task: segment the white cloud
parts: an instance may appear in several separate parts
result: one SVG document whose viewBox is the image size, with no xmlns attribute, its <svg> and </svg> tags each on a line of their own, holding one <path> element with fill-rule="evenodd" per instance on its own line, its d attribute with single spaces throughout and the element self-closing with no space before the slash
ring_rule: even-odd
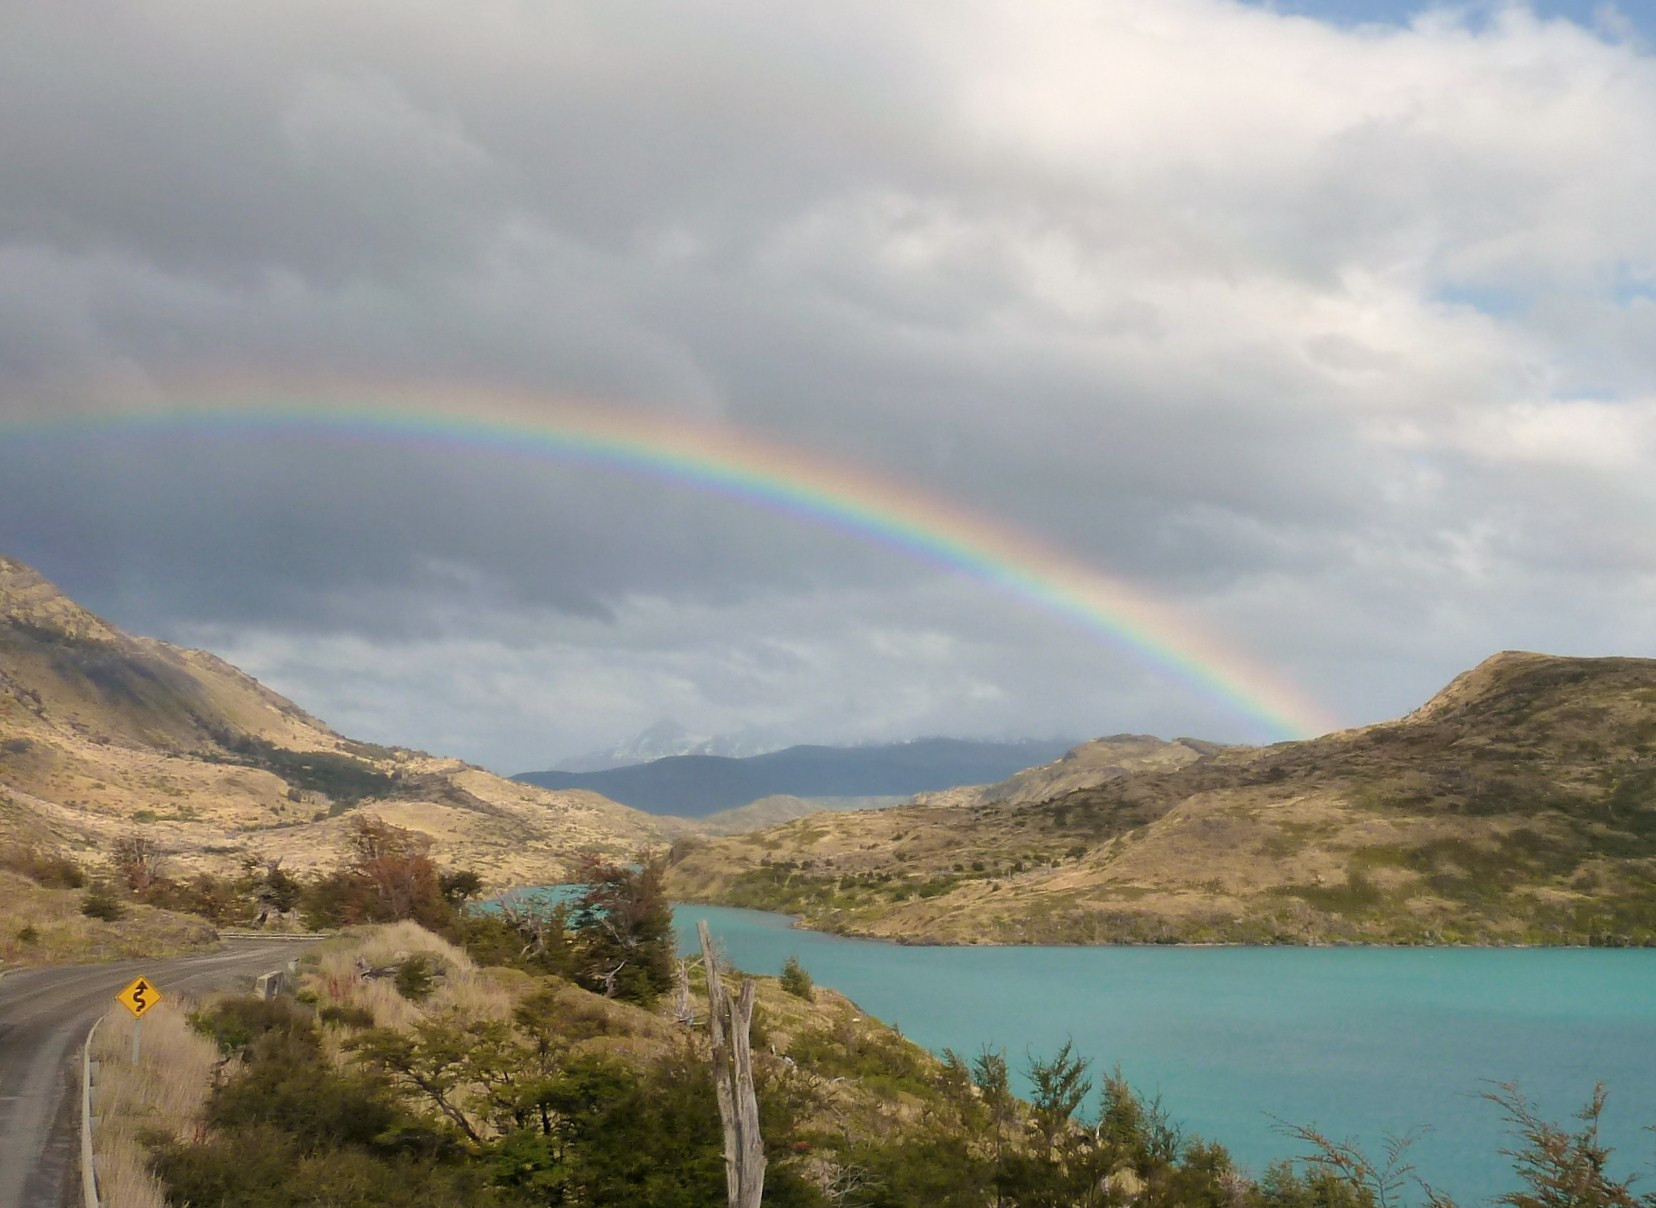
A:
<svg viewBox="0 0 1656 1208">
<path fill-rule="evenodd" d="M 1649 401 L 1559 400 L 1547 403 L 1521 403 L 1502 411 L 1483 414 L 1463 446 L 1467 452 L 1496 462 L 1510 462 L 1522 467 L 1548 467 L 1594 474 L 1625 475 L 1627 481 L 1637 483 L 1639 474 L 1656 463 L 1656 403 Z"/>
</svg>

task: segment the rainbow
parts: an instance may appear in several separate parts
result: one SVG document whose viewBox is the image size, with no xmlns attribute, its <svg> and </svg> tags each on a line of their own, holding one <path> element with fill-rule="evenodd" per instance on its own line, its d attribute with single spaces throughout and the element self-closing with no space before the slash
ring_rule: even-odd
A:
<svg viewBox="0 0 1656 1208">
<path fill-rule="evenodd" d="M 634 408 L 567 400 L 526 399 L 480 394 L 474 386 L 449 391 L 416 386 L 360 391 L 327 390 L 325 397 L 214 392 L 211 404 L 94 412 L 43 419 L 17 419 L 0 425 L 8 440 L 102 434 L 182 433 L 240 441 L 280 438 L 352 440 L 574 462 L 674 483 L 847 533 L 957 573 L 1073 623 L 1250 720 L 1272 738 L 1301 737 L 1337 728 L 1335 723 L 1291 682 L 1208 635 L 1168 605 L 1025 532 L 940 496 L 725 425 L 671 418 Z M 395 399 L 394 404 L 359 399 Z"/>
</svg>

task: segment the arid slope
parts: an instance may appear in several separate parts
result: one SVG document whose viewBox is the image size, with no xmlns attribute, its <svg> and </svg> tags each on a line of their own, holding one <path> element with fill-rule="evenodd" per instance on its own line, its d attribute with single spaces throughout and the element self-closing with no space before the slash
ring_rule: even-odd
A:
<svg viewBox="0 0 1656 1208">
<path fill-rule="evenodd" d="M 1422 708 L 1398 721 L 1265 748 L 1220 748 L 1172 769 L 1139 771 L 1047 800 L 917 804 L 883 812 L 816 816 L 758 833 L 710 842 L 682 854 L 670 877 L 675 895 L 799 912 L 813 927 L 909 940 L 963 943 L 1111 942 L 1656 942 L 1656 660 L 1582 659 L 1508 652 L 1462 675 Z"/>
<path fill-rule="evenodd" d="M 1073 791 L 1094 787 L 1133 772 L 1177 768 L 1223 748 L 1219 745 L 1185 737 L 1168 742 L 1151 736 L 1122 734 L 1096 739 L 1074 748 L 1061 759 L 1019 772 L 997 784 L 962 787 L 914 796 L 911 805 L 961 807 L 1000 803 L 1019 805 L 1049 801 Z"/>
<path fill-rule="evenodd" d="M 139 831 L 159 842 L 179 868 L 231 869 L 242 857 L 281 858 L 292 871 L 331 865 L 339 856 L 344 815 L 360 807 L 431 837 L 438 861 L 479 871 L 493 885 L 545 881 L 565 876 L 582 848 L 623 855 L 664 838 L 652 818 L 587 792 L 549 792 L 498 777 L 460 761 L 351 741 L 216 656 L 125 634 L 72 602 L 28 566 L 0 556 L 0 840 L 76 850 L 106 849 L 117 836 Z"/>
</svg>

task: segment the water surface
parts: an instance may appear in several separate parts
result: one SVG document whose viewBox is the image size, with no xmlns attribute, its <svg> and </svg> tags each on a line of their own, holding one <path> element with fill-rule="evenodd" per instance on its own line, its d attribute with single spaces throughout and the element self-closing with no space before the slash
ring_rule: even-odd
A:
<svg viewBox="0 0 1656 1208">
<path fill-rule="evenodd" d="M 1431 1126 L 1410 1152 L 1423 1175 L 1466 1205 L 1514 1188 L 1499 1110 L 1479 1097 L 1495 1081 L 1515 1081 L 1546 1116 L 1566 1124 L 1601 1079 L 1611 1092 L 1602 1135 L 1617 1148 L 1617 1172 L 1650 1166 L 1656 1145 L 1642 1127 L 1656 1122 L 1656 950 L 1343 948 L 1043 947 L 918 947 L 848 939 L 791 929 L 789 918 L 764 912 L 680 905 L 675 913 L 683 948 L 695 947 L 695 920 L 703 919 L 737 966 L 774 975 L 792 953 L 819 984 L 832 986 L 921 1044 L 973 1056 L 984 1046 L 1003 1049 L 1015 1068 L 1030 1054 L 1049 1057 L 1067 1038 L 1099 1067 L 1118 1066 L 1142 1093 L 1157 1094 L 1187 1131 L 1221 1142 L 1256 1175 L 1268 1161 L 1299 1152 L 1272 1119 L 1315 1126 L 1337 1139 L 1355 1137 L 1377 1158 L 1387 1136 Z"/>
</svg>

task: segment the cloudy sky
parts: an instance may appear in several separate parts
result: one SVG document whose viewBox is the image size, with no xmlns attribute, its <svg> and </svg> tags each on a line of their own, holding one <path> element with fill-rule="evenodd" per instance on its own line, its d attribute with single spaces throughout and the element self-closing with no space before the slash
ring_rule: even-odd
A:
<svg viewBox="0 0 1656 1208">
<path fill-rule="evenodd" d="M 1249 673 L 1231 674 L 1237 703 L 1111 634 L 863 533 L 631 467 L 484 444 L 204 424 L 281 400 L 557 428 L 569 399 L 626 422 L 751 440 L 992 523 L 1123 583 L 1168 619 L 1155 630 L 1176 663 L 1185 633 L 1301 691 L 1331 725 L 1400 715 L 1494 650 L 1656 656 L 1656 31 L 1643 3 L 1449 6 L 1333 0 L 924 0 L 388 2 L 0 2 L 0 546 L 123 627 L 220 652 L 349 734 L 460 755 L 510 773 L 618 742 L 664 717 L 703 733 L 755 732 L 777 742 L 1146 732 L 1250 741 L 1274 736 Z"/>
</svg>

